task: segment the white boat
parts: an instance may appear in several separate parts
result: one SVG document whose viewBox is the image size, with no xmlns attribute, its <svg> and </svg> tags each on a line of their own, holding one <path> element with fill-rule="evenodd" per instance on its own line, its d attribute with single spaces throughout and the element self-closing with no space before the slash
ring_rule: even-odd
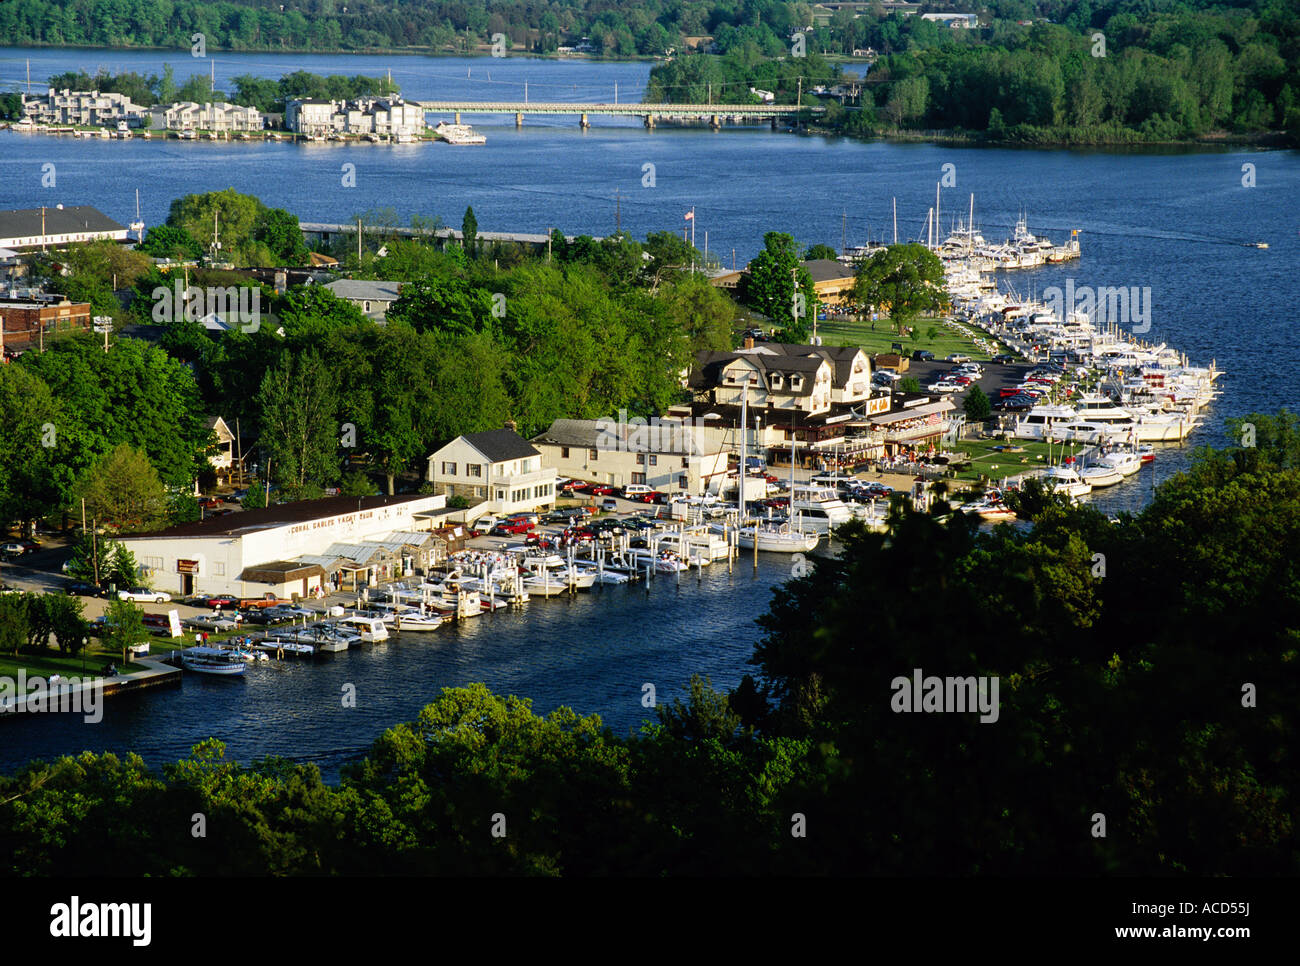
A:
<svg viewBox="0 0 1300 966">
<path fill-rule="evenodd" d="M 1124 479 L 1123 475 L 1114 467 L 1103 465 L 1093 465 L 1080 470 L 1080 476 L 1083 481 L 1088 483 L 1094 488 L 1103 488 L 1118 484 Z"/>
<path fill-rule="evenodd" d="M 829 536 L 834 529 L 853 519 L 853 514 L 838 497 L 834 489 L 828 486 L 806 485 L 794 485 L 790 507 L 791 517 L 798 529 Z"/>
<path fill-rule="evenodd" d="M 246 662 L 231 650 L 216 647 L 196 646 L 183 651 L 181 656 L 184 669 L 198 673 L 219 676 L 233 676 L 245 674 L 247 667 Z"/>
<path fill-rule="evenodd" d="M 627 574 L 620 572 L 601 568 L 603 569 L 591 572 L 596 573 L 596 583 L 615 585 L 630 583 L 630 578 Z"/>
<path fill-rule="evenodd" d="M 1084 481 L 1076 470 L 1070 467 L 1062 466 L 1051 466 L 1044 471 L 1043 478 L 1049 487 L 1064 493 L 1072 499 L 1078 499 L 1091 493 L 1093 485 Z"/>
<path fill-rule="evenodd" d="M 435 129 L 435 134 L 451 145 L 480 145 L 486 143 L 486 136 L 474 131 L 469 125 L 451 124 L 440 122 Z"/>
<path fill-rule="evenodd" d="M 376 643 L 385 641 L 389 639 L 388 630 L 383 620 L 377 617 L 355 614 L 341 619 L 339 623 L 343 629 L 350 629 L 359 635 L 361 641 L 367 643 Z"/>
<path fill-rule="evenodd" d="M 394 629 L 399 632 L 430 632 L 439 628 L 443 622 L 442 615 L 421 613 L 417 611 L 404 611 L 397 614 L 394 624 Z"/>
<path fill-rule="evenodd" d="M 674 573 L 689 569 L 687 564 L 683 563 L 676 553 L 670 552 L 657 553 L 645 548 L 631 548 L 627 553 L 635 565 L 641 573 L 650 565 L 656 573 Z"/>
<path fill-rule="evenodd" d="M 757 549 L 766 552 L 786 553 L 811 552 L 820 541 L 820 533 L 801 531 L 793 528 L 788 524 L 761 524 L 756 527 L 743 527 L 738 530 L 737 540 L 740 547 L 753 550 L 757 537 Z"/>
<path fill-rule="evenodd" d="M 1017 422 L 1013 434 L 1016 438 L 1027 439 L 1038 439 L 1061 438 L 1061 427 L 1079 418 L 1073 407 L 1059 405 L 1043 404 L 1035 406 Z"/>
<path fill-rule="evenodd" d="M 1114 468 L 1124 477 L 1130 476 L 1138 472 L 1142 465 L 1141 456 L 1135 452 L 1116 450 L 1100 456 L 1097 460 L 1097 464 Z"/>
</svg>

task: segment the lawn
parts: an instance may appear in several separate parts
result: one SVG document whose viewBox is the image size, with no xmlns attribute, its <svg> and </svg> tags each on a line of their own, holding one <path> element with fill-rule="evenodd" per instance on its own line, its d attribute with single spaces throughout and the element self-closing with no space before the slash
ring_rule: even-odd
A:
<svg viewBox="0 0 1300 966">
<path fill-rule="evenodd" d="M 918 350 L 930 350 L 938 360 L 952 353 L 963 353 L 978 361 L 987 361 L 993 354 L 977 348 L 972 341 L 936 318 L 921 318 L 911 324 L 916 330 L 916 337 L 899 336 L 887 319 L 872 321 L 834 319 L 817 322 L 817 333 L 826 345 L 854 345 L 862 347 L 869 354 L 893 352 L 892 343 L 900 342 L 906 355 Z M 936 330 L 933 339 L 928 334 L 931 328 Z M 1009 351 L 1000 345 L 997 351 Z"/>
<path fill-rule="evenodd" d="M 1000 480 L 1048 465 L 1048 444 L 1023 440 L 1011 440 L 1003 441 L 990 439 L 986 440 L 964 440 L 952 450 L 966 453 L 970 458 L 969 466 L 956 473 L 956 480 L 974 480 L 984 476 L 992 480 Z M 1051 455 L 1054 462 L 1059 462 L 1062 447 L 1058 444 L 1051 447 Z M 1075 453 L 1084 447 L 1066 445 L 1066 454 Z M 1020 448 L 1023 452 L 1008 452 L 1008 447 Z"/>
<path fill-rule="evenodd" d="M 102 651 L 93 643 L 86 654 L 84 665 L 81 654 L 74 656 L 62 655 L 53 650 L 40 654 L 21 651 L 16 658 L 11 654 L 0 655 L 0 676 L 16 678 L 20 669 L 25 670 L 28 679 L 34 676 L 47 677 L 51 674 L 80 677 L 84 674 L 90 677 L 99 677 L 100 668 L 109 663 L 116 664 L 120 673 L 145 670 L 145 666 L 134 662 L 122 666 L 120 652 Z"/>
</svg>

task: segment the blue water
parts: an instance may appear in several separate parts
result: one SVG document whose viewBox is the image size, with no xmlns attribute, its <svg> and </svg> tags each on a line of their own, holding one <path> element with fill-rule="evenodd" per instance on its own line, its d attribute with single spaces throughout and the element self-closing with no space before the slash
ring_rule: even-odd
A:
<svg viewBox="0 0 1300 966">
<path fill-rule="evenodd" d="M 765 231 L 788 231 L 802 243 L 855 244 L 892 237 L 891 200 L 897 198 L 899 239 L 920 237 L 943 165 L 955 164 L 957 187 L 942 189 L 941 225 L 965 215 L 974 192 L 976 224 L 991 241 L 1006 237 L 1022 210 L 1032 230 L 1060 243 L 1079 228 L 1084 255 L 1077 263 L 1003 275 L 1023 293 L 1062 284 L 1151 287 L 1151 342 L 1169 342 L 1198 363 L 1218 362 L 1224 394 L 1186 445 L 1162 449 L 1153 468 L 1093 500 L 1103 510 L 1133 509 L 1201 443 L 1221 444 L 1223 417 L 1295 404 L 1300 340 L 1292 315 L 1300 302 L 1299 159 L 1296 153 L 1233 149 L 1096 151 L 986 149 L 870 143 L 749 128 L 644 130 L 636 120 L 597 118 L 584 134 L 573 119 L 531 117 L 516 131 L 511 117 L 465 117 L 489 137 L 484 147 L 250 144 L 88 141 L 0 132 L 0 209 L 60 203 L 94 205 L 125 224 L 133 219 L 137 187 L 146 223 L 158 224 L 178 195 L 233 186 L 311 221 L 343 222 L 364 211 L 393 207 L 404 224 L 415 213 L 457 226 L 471 204 L 481 230 L 607 234 L 614 229 L 616 197 L 625 231 L 682 230 L 684 212 L 695 207 L 697 244 L 741 266 L 760 248 Z M 215 733 L 242 759 L 273 753 L 318 762 L 330 776 L 392 722 L 408 719 L 443 686 L 474 681 L 533 698 L 540 712 L 565 703 L 625 731 L 642 719 L 641 684 L 655 682 L 661 699 L 681 692 L 693 670 L 710 675 L 718 688 L 738 682 L 757 635 L 751 620 L 767 607 L 769 586 L 783 577 L 787 562 L 764 560 L 759 575 L 707 573 L 701 586 L 660 581 L 651 591 L 616 588 L 569 602 L 537 601 L 524 610 L 338 657 L 325 664 L 254 668 L 245 681 L 187 680 L 182 690 L 111 701 L 104 724 L 85 726 L 51 718 L 8 723 L 0 768 L 85 747 L 140 751 L 152 764 L 174 759 L 200 738 Z M 521 98 L 563 100 L 613 100 L 639 99 L 649 65 L 551 61 L 251 54 L 218 56 L 217 81 L 245 72 L 274 77 L 291 70 L 381 74 L 388 67 L 410 98 Z M 37 78 L 74 67 L 159 71 L 170 60 L 181 80 L 208 67 L 178 54 L 2 50 L 0 84 L 21 81 L 29 54 Z M 349 681 L 358 688 L 358 708 L 342 709 L 339 689 Z M 341 164 L 356 164 L 356 188 L 342 187 Z M 40 186 L 44 163 L 55 163 L 56 187 Z M 1242 164 L 1254 164 L 1257 187 L 1242 187 Z M 1270 242 L 1267 252 L 1242 246 L 1255 239 Z"/>
</svg>

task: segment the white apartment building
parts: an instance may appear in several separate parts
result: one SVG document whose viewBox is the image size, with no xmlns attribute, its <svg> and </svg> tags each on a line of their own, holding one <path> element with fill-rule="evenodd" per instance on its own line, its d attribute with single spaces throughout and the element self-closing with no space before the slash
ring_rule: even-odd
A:
<svg viewBox="0 0 1300 966">
<path fill-rule="evenodd" d="M 285 127 L 289 130 L 308 135 L 326 135 L 337 133 L 362 135 L 371 133 L 391 137 L 419 136 L 426 128 L 424 111 L 421 107 L 405 102 L 399 97 L 385 98 L 361 98 L 351 101 L 338 101 L 315 99 L 293 100 L 286 104 Z"/>
<path fill-rule="evenodd" d="M 554 468 L 543 465 L 541 453 L 511 427 L 459 436 L 435 452 L 428 459 L 427 479 L 433 484 L 434 492 L 445 499 L 464 497 L 472 505 L 465 512 L 466 523 L 490 513 L 498 515 L 539 510 L 554 506 L 557 474 Z"/>
<path fill-rule="evenodd" d="M 133 103 L 128 95 L 92 91 L 50 90 L 43 96 L 22 95 L 22 115 L 34 123 L 89 126 L 93 125 L 114 126 L 121 120 L 132 126 L 138 125 L 142 117 L 148 113 L 148 108 Z"/>
</svg>

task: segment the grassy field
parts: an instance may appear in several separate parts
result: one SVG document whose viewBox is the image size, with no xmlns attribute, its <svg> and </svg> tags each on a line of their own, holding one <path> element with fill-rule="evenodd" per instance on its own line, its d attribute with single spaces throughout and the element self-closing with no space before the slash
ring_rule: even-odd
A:
<svg viewBox="0 0 1300 966">
<path fill-rule="evenodd" d="M 939 360 L 952 353 L 963 353 L 978 361 L 987 361 L 992 355 L 977 348 L 972 341 L 947 326 L 941 319 L 923 318 L 911 324 L 916 330 L 916 337 L 899 336 L 887 320 L 870 321 L 840 320 L 818 321 L 817 332 L 826 345 L 854 345 L 862 347 L 870 354 L 893 351 L 891 347 L 894 342 L 902 343 L 906 355 L 918 350 L 930 350 Z M 928 334 L 932 327 L 936 331 L 932 339 Z M 998 351 L 1007 351 L 1000 346 Z"/>
<path fill-rule="evenodd" d="M 16 679 L 19 669 L 25 670 L 28 679 L 34 676 L 47 677 L 51 674 L 82 677 L 83 673 L 83 663 L 81 655 L 72 656 L 60 655 L 56 650 L 41 654 L 20 652 L 16 659 L 12 654 L 0 655 L 0 675 Z M 92 643 L 84 660 L 84 673 L 91 677 L 98 677 L 100 668 L 109 663 L 116 664 L 120 673 L 145 670 L 145 666 L 134 662 L 122 666 L 120 652 L 104 652 Z"/>
<path fill-rule="evenodd" d="M 956 473 L 956 480 L 975 480 L 982 476 L 998 481 L 1035 469 L 1047 467 L 1049 446 L 1045 443 L 1022 440 L 1001 441 L 991 439 L 987 440 L 964 440 L 953 450 L 967 454 L 970 458 L 970 464 Z M 1051 447 L 1052 462 L 1059 462 L 1062 447 L 1058 444 Z M 1066 456 L 1083 447 L 1066 445 Z M 1007 447 L 1014 447 L 1023 451 L 1010 453 Z"/>
</svg>

